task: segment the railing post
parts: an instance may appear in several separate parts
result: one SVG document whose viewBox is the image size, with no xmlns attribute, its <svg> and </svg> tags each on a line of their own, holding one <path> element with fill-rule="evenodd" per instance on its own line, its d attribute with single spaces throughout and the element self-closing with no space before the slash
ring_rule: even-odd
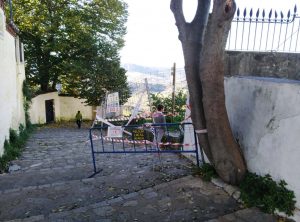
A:
<svg viewBox="0 0 300 222">
<path fill-rule="evenodd" d="M 94 148 L 93 144 L 92 131 L 92 127 L 89 131 L 90 142 L 91 144 L 92 157 L 93 163 L 94 173 L 97 173 L 96 165 L 95 158 Z"/>
</svg>

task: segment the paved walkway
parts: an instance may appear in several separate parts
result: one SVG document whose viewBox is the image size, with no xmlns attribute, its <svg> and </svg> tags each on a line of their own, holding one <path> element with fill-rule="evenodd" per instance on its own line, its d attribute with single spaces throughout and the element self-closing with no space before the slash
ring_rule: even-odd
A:
<svg viewBox="0 0 300 222">
<path fill-rule="evenodd" d="M 0 175 L 0 221 L 120 221 L 207 221 L 216 222 L 239 221 L 243 222 L 276 221 L 274 217 L 262 213 L 256 209 L 242 209 L 238 203 L 221 189 L 210 183 L 204 182 L 199 178 L 191 176 L 192 172 L 192 164 L 186 159 L 174 154 L 163 154 L 160 159 L 156 154 L 128 154 L 104 155 L 97 158 L 98 167 L 104 169 L 92 178 L 88 178 L 93 172 L 90 148 L 85 142 L 88 137 L 88 129 L 42 127 L 38 129 L 28 142 L 21 158 L 13 162 L 22 168 L 18 171 Z"/>
</svg>

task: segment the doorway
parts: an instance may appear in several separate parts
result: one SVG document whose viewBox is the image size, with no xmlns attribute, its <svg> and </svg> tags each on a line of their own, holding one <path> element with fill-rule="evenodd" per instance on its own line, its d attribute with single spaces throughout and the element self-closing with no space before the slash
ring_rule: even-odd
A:
<svg viewBox="0 0 300 222">
<path fill-rule="evenodd" d="M 45 102 L 46 118 L 46 123 L 49 123 L 54 122 L 55 117 L 54 112 L 54 101 L 53 99 L 51 100 L 46 100 Z"/>
</svg>

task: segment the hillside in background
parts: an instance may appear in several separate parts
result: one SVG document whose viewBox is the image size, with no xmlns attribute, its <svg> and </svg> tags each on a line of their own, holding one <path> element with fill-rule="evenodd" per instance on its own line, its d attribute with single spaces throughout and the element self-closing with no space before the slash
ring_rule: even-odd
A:
<svg viewBox="0 0 300 222">
<path fill-rule="evenodd" d="M 141 113 L 149 111 L 149 104 L 148 97 L 146 91 L 145 79 L 147 79 L 150 93 L 159 93 L 163 96 L 170 96 L 174 87 L 172 85 L 173 77 L 171 74 L 171 68 L 147 67 L 134 64 L 125 64 L 121 66 L 127 70 L 126 74 L 127 78 L 132 94 L 128 101 L 124 104 L 127 108 L 129 112 L 140 100 L 140 111 Z M 176 80 L 175 93 L 181 90 L 186 91 L 187 89 L 185 74 L 183 68 L 181 68 L 176 70 Z"/>
<path fill-rule="evenodd" d="M 148 67 L 135 64 L 124 64 L 121 66 L 129 72 L 135 72 L 147 74 L 151 73 L 159 75 L 159 73 L 169 71 L 169 73 L 171 69 L 170 68 L 162 67 Z"/>
<path fill-rule="evenodd" d="M 134 64 L 124 64 L 123 66 L 127 71 L 126 75 L 127 75 L 129 85 L 132 92 L 133 93 L 135 93 L 141 90 L 145 89 L 145 79 L 147 78 L 150 93 L 156 93 L 165 91 L 171 83 L 171 69 L 165 68 L 151 67 L 147 67 Z"/>
</svg>

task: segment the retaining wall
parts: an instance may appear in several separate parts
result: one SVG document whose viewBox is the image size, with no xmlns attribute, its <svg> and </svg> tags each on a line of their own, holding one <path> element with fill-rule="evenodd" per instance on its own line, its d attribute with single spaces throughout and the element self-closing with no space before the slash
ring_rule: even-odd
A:
<svg viewBox="0 0 300 222">
<path fill-rule="evenodd" d="M 299 177 L 300 167 L 299 161 L 300 155 L 300 81 L 287 80 L 270 78 L 246 77 L 233 77 L 225 79 L 225 83 L 226 105 L 232 129 L 235 136 L 243 150 L 248 167 L 251 172 L 255 172 L 262 175 L 269 174 L 276 180 L 284 179 L 287 183 L 289 188 L 295 192 L 297 200 L 297 207 L 300 208 L 300 181 Z"/>
</svg>

